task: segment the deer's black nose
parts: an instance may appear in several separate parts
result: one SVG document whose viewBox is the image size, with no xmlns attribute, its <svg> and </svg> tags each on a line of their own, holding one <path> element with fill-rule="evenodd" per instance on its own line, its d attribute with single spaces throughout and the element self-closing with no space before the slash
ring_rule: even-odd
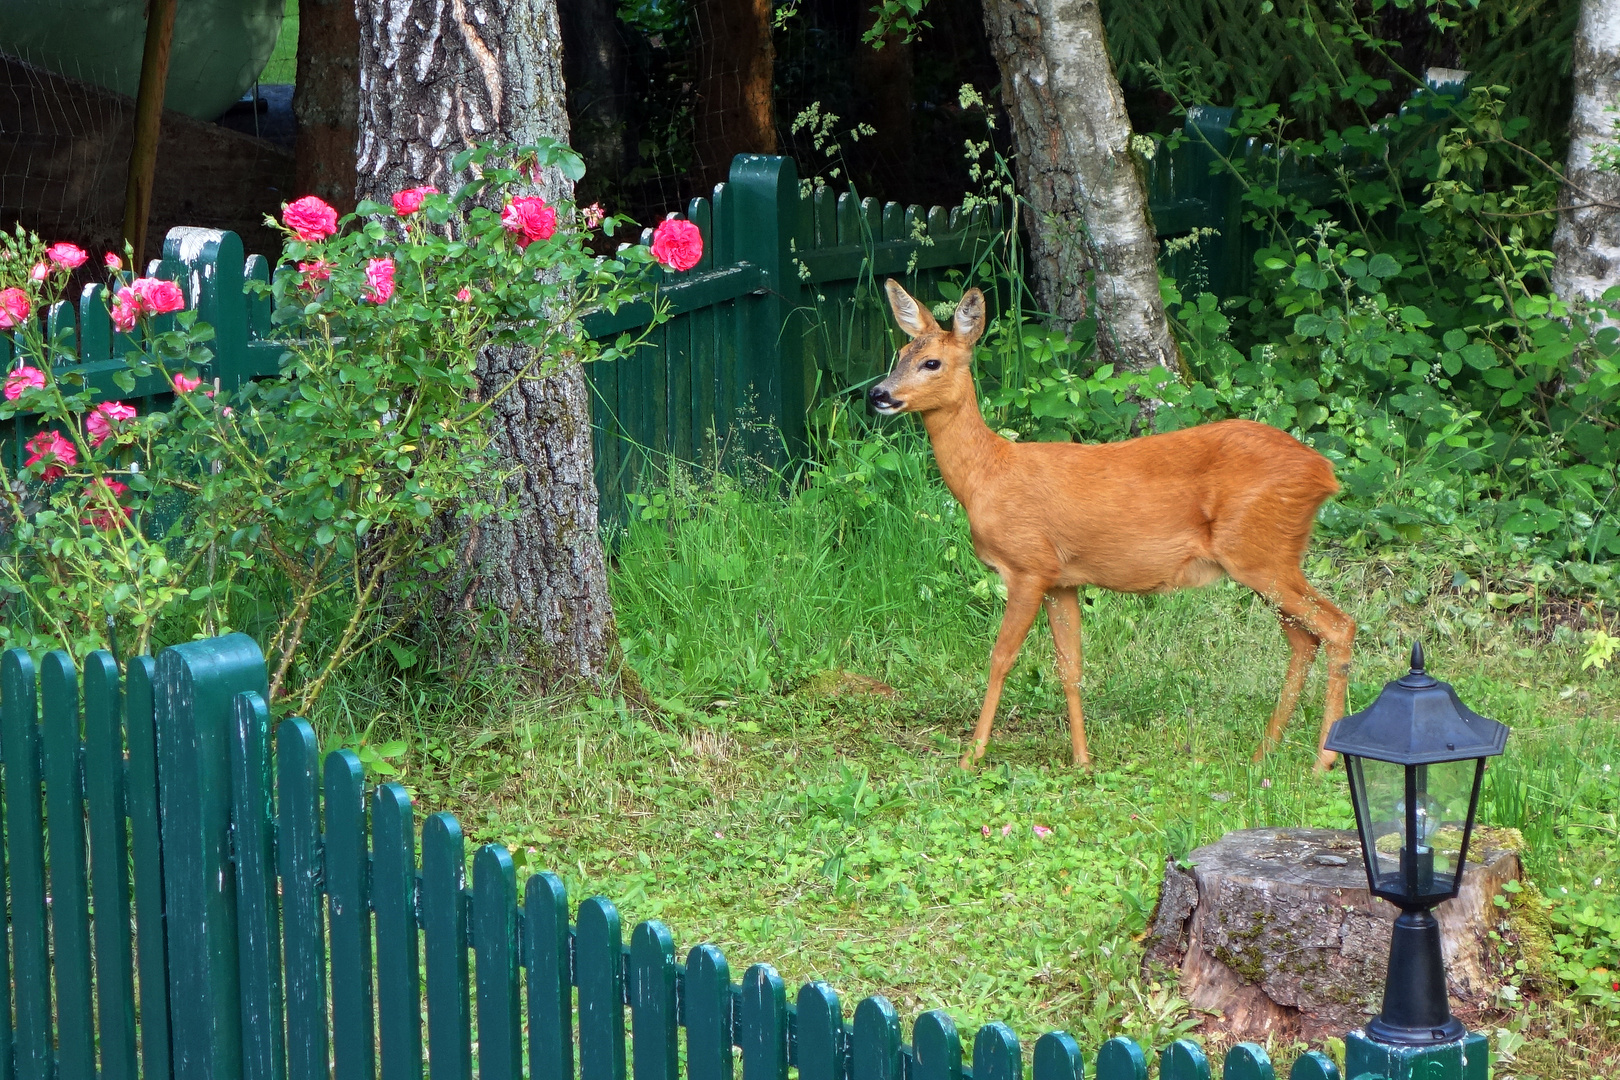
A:
<svg viewBox="0 0 1620 1080">
<path fill-rule="evenodd" d="M 873 385 L 868 394 L 868 400 L 873 407 L 893 406 L 894 402 L 888 390 L 879 385 Z"/>
</svg>

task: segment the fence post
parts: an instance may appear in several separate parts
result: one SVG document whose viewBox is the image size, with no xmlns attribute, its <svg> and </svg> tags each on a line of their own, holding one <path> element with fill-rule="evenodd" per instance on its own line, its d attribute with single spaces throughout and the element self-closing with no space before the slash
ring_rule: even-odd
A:
<svg viewBox="0 0 1620 1080">
<path fill-rule="evenodd" d="M 190 295 L 194 301 L 199 320 L 210 324 L 214 330 L 212 375 L 219 378 L 224 390 L 235 390 L 247 378 L 248 302 L 243 290 L 245 278 L 245 260 L 242 242 L 234 232 L 192 227 L 176 227 L 169 231 L 164 241 L 163 258 L 184 265 Z"/>
<path fill-rule="evenodd" d="M 231 743 L 233 697 L 247 690 L 268 696 L 267 677 L 262 654 L 252 639 L 241 633 L 186 643 L 166 649 L 157 659 L 156 720 L 160 785 L 161 823 L 167 924 L 179 930 L 167 938 L 173 1080 L 202 1080 L 242 1074 L 235 880 L 231 864 Z"/>
<path fill-rule="evenodd" d="M 742 354 L 739 366 L 753 387 L 759 419 L 776 421 L 789 456 L 801 456 L 805 448 L 804 376 L 797 366 L 804 350 L 783 348 L 785 337 L 802 332 L 789 324 L 791 314 L 800 307 L 801 286 L 793 261 L 792 241 L 799 211 L 798 177 L 793 160 L 785 157 L 745 154 L 734 157 L 727 187 L 734 258 L 766 271 L 767 287 L 739 301 L 740 321 L 738 346 Z M 749 453 L 776 460 L 781 449 L 767 433 L 750 433 L 743 439 Z"/>
</svg>

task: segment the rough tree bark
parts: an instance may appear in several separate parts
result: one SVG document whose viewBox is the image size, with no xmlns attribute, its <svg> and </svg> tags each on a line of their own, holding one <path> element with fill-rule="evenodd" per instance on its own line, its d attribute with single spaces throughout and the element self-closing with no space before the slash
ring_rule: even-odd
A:
<svg viewBox="0 0 1620 1080">
<path fill-rule="evenodd" d="M 704 195 L 727 177 L 733 156 L 739 153 L 775 153 L 777 149 L 773 96 L 774 52 L 771 35 L 772 0 L 695 0 L 692 10 L 695 23 L 698 104 L 694 147 Z"/>
<path fill-rule="evenodd" d="M 912 46 L 901 32 L 891 31 L 883 38 L 882 49 L 861 42 L 855 47 L 855 81 L 862 107 L 859 117 L 876 131 L 869 141 L 851 149 L 855 154 L 865 159 L 880 196 L 889 199 L 906 199 L 910 196 L 913 152 L 912 112 L 914 71 Z M 862 4 L 858 28 L 863 36 L 875 25 L 878 13 L 872 6 Z"/>
<path fill-rule="evenodd" d="M 1130 150 L 1131 126 L 1107 49 L 1098 0 L 984 0 L 987 33 L 1002 76 L 1003 94 L 1015 135 L 1019 189 L 1028 203 L 1033 273 L 1038 301 L 1065 327 L 1085 316 L 1088 272 L 1096 287 L 1099 355 L 1121 367 L 1139 371 L 1158 365 L 1179 371 L 1178 353 L 1160 297 L 1156 239 L 1149 217 L 1145 187 Z"/>
<path fill-rule="evenodd" d="M 581 200 L 599 198 L 615 188 L 624 174 L 627 155 L 627 137 L 625 111 L 627 55 L 615 25 L 616 0 L 570 0 L 559 7 L 564 53 L 564 72 L 573 145 L 585 161 L 588 170 L 581 186 L 591 192 Z"/>
<path fill-rule="evenodd" d="M 361 38 L 358 196 L 384 199 L 403 187 L 429 183 L 450 192 L 459 180 L 448 171 L 453 154 L 478 141 L 531 142 L 540 137 L 568 138 L 557 0 L 360 0 Z M 466 602 L 492 605 L 506 614 L 517 641 L 533 643 L 520 657 L 549 685 L 598 677 L 607 670 L 617 644 L 599 535 L 586 382 L 579 364 L 519 383 L 493 407 L 495 444 L 503 464 L 512 469 L 505 493 L 516 499 L 515 521 L 489 521 L 466 541 Z M 530 361 L 522 350 L 502 349 L 481 356 L 480 376 L 487 389 L 502 385 Z M 538 195 L 554 200 L 570 194 L 567 180 L 553 170 L 537 180 Z"/>
<path fill-rule="evenodd" d="M 350 212 L 355 205 L 357 124 L 359 107 L 359 27 L 354 0 L 300 0 L 296 84 L 292 103 L 297 124 L 295 197 L 313 193 L 338 208 L 340 213 Z"/>
<path fill-rule="evenodd" d="M 1596 300 L 1609 288 L 1620 283 L 1620 170 L 1597 168 L 1593 156 L 1600 147 L 1613 148 L 1616 142 L 1615 116 L 1620 104 L 1620 0 L 1583 0 L 1573 45 L 1572 66 L 1575 93 L 1570 124 L 1570 141 L 1559 221 L 1553 238 L 1554 263 L 1551 285 L 1564 300 Z"/>
</svg>

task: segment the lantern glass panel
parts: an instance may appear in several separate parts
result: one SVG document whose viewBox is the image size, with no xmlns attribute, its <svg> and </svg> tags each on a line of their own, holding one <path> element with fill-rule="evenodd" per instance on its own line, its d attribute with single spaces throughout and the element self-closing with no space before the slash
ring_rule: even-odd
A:
<svg viewBox="0 0 1620 1080">
<path fill-rule="evenodd" d="M 1347 763 L 1349 775 L 1354 788 L 1354 800 L 1364 853 L 1369 861 L 1369 877 L 1376 892 L 1405 893 L 1400 877 L 1400 853 L 1404 830 L 1404 822 L 1398 810 L 1405 792 L 1405 769 L 1401 765 L 1363 757 L 1348 757 Z"/>
<path fill-rule="evenodd" d="M 1362 758 L 1352 773 L 1363 845 L 1372 862 L 1369 873 L 1376 891 L 1391 898 L 1418 901 L 1450 897 L 1456 890 L 1478 768 L 1477 759 L 1408 766 Z"/>
</svg>

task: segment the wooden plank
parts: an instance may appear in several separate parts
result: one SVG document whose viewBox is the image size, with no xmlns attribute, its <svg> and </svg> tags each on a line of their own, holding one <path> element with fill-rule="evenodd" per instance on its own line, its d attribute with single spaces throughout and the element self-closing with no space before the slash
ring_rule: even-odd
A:
<svg viewBox="0 0 1620 1080">
<path fill-rule="evenodd" d="M 742 981 L 740 1006 L 735 1040 L 741 1051 L 742 1063 L 742 1080 L 786 1080 L 788 1068 L 787 1010 L 784 985 L 774 968 L 767 964 L 754 964 L 746 971 Z"/>
<path fill-rule="evenodd" d="M 769 278 L 761 267 L 750 266 L 725 266 L 706 273 L 691 272 L 691 276 L 659 284 L 658 297 L 667 304 L 668 313 L 673 316 L 733 299 L 767 287 Z M 646 325 L 652 321 L 653 309 L 649 303 L 636 301 L 620 305 L 615 312 L 601 310 L 584 316 L 582 323 L 589 337 L 600 338 Z"/>
<path fill-rule="evenodd" d="M 521 946 L 517 924 L 517 890 L 514 864 L 508 850 L 500 844 L 483 844 L 474 857 L 472 936 L 476 956 L 479 1080 L 523 1080 L 522 1015 L 519 979 Z"/>
<path fill-rule="evenodd" d="M 284 1073 L 285 1051 L 282 1039 L 281 949 L 278 882 L 274 862 L 274 809 L 268 751 L 270 723 L 268 707 L 262 695 L 252 692 L 238 694 L 233 701 L 231 765 L 238 922 L 237 931 L 243 1025 L 242 1080 L 280 1080 Z"/>
<path fill-rule="evenodd" d="M 1201 1048 L 1195 1043 L 1186 1039 L 1179 1039 L 1161 1050 L 1159 1076 L 1161 1080 L 1210 1080 L 1210 1071 L 1208 1061 Z"/>
<path fill-rule="evenodd" d="M 712 945 L 703 944 L 692 949 L 687 958 L 684 985 L 684 1021 L 687 1032 L 687 1080 L 733 1080 L 733 1049 L 731 1005 L 732 993 L 728 965 L 721 951 Z"/>
<path fill-rule="evenodd" d="M 53 365 L 72 365 L 78 360 L 77 343 L 77 321 L 75 307 L 69 300 L 58 300 L 47 307 L 45 337 Z"/>
<path fill-rule="evenodd" d="M 850 1050 L 851 1080 L 902 1080 L 902 1057 L 899 1019 L 892 1005 L 883 996 L 871 996 L 859 1002 L 855 1010 Z"/>
<path fill-rule="evenodd" d="M 1252 1042 L 1245 1042 L 1230 1048 L 1225 1055 L 1222 1074 L 1223 1080 L 1275 1080 L 1275 1070 L 1264 1048 Z"/>
<path fill-rule="evenodd" d="M 543 872 L 530 876 L 526 888 L 524 931 L 529 1036 L 529 1065 L 531 1077 L 570 1078 L 574 1074 L 572 981 L 570 976 L 569 917 L 567 892 L 562 880 L 552 874 Z"/>
<path fill-rule="evenodd" d="M 836 241 L 838 246 L 851 246 L 861 244 L 863 240 L 860 201 L 853 192 L 846 191 L 839 194 L 837 198 L 836 221 Z"/>
<path fill-rule="evenodd" d="M 167 1077 L 170 1073 L 167 949 L 159 801 L 159 783 L 155 719 L 155 662 L 149 657 L 134 657 L 126 665 L 125 704 L 128 752 L 127 793 L 135 899 L 138 994 L 138 1031 L 142 1076 Z"/>
<path fill-rule="evenodd" d="M 1020 1047 L 1017 1037 L 1009 1027 L 999 1022 L 992 1022 L 981 1027 L 975 1035 L 973 1054 L 973 1080 L 1022 1080 L 1023 1069 Z M 1081 1080 L 1076 1074 L 1061 1080 Z"/>
<path fill-rule="evenodd" d="M 318 781 L 318 745 L 314 731 L 305 719 L 291 718 L 279 725 L 277 736 L 278 825 L 277 850 L 282 887 L 288 1080 L 326 1080 L 328 1073 L 326 958 L 321 896 L 321 854 Z"/>
<path fill-rule="evenodd" d="M 372 796 L 373 897 L 377 954 L 377 1003 L 381 1080 L 422 1080 L 421 980 L 416 909 L 415 836 L 410 796 L 401 785 L 389 783 L 378 785 Z"/>
<path fill-rule="evenodd" d="M 919 1016 L 914 1024 L 912 1041 L 914 1064 L 912 1075 L 915 1080 L 962 1080 L 962 1047 L 954 1023 L 947 1014 L 939 1010 L 931 1010 Z"/>
<path fill-rule="evenodd" d="M 1034 1080 L 1084 1080 L 1084 1066 L 1082 1054 L 1076 1041 L 1065 1032 L 1055 1031 L 1042 1035 L 1035 1045 L 1033 1060 Z M 981 1080 L 978 1071 L 976 1049 L 975 1062 L 975 1080 Z"/>
<path fill-rule="evenodd" d="M 46 925 L 47 910 L 37 691 L 34 664 L 25 649 L 10 649 L 0 656 L 0 758 L 3 762 L 9 869 L 16 1021 L 15 1068 L 18 1080 L 51 1080 L 53 1062 L 50 951 Z"/>
<path fill-rule="evenodd" d="M 92 995 L 84 794 L 79 756 L 81 745 L 78 674 L 69 653 L 58 650 L 46 653 L 41 665 L 40 686 L 46 811 L 49 824 L 50 924 L 56 992 L 58 1068 L 67 1076 L 93 1077 L 96 1071 Z"/>
<path fill-rule="evenodd" d="M 1340 1071 L 1332 1060 L 1320 1051 L 1307 1051 L 1296 1059 L 1290 1071 L 1290 1080 L 1340 1080 Z"/>
<path fill-rule="evenodd" d="M 130 922 L 129 856 L 125 812 L 125 755 L 118 664 L 110 653 L 99 650 L 87 655 L 83 677 L 85 762 L 84 770 L 89 822 L 94 920 L 96 997 L 102 1080 L 137 1080 L 133 951 Z"/>
<path fill-rule="evenodd" d="M 1147 1080 L 1148 1072 L 1146 1057 L 1138 1044 L 1128 1038 L 1116 1037 L 1105 1042 L 1098 1050 L 1096 1061 L 1096 1080 Z"/>
<path fill-rule="evenodd" d="M 327 897 L 334 1077 L 338 1080 L 370 1080 L 374 1071 L 374 1048 L 370 900 L 367 887 L 367 845 L 363 766 L 354 751 L 339 749 L 326 756 L 324 771 L 325 840 L 324 845 L 324 886 Z"/>
<path fill-rule="evenodd" d="M 107 361 L 112 358 L 112 327 L 108 306 L 108 291 L 102 283 L 90 283 L 82 289 L 79 303 L 80 341 L 79 357 L 82 362 Z"/>
<path fill-rule="evenodd" d="M 686 216 L 687 220 L 698 227 L 702 241 L 702 253 L 698 264 L 693 268 L 693 272 L 700 273 L 714 269 L 715 263 L 714 240 L 712 222 L 712 213 L 709 199 L 697 197 L 690 200 Z"/>
<path fill-rule="evenodd" d="M 10 1078 L 15 1076 L 15 1029 L 12 1023 L 12 999 L 13 981 L 10 934 L 0 930 L 0 1077 Z M 0 798 L 0 911 L 11 912 L 9 880 L 6 870 L 8 859 L 6 852 L 9 833 L 6 828 L 5 801 Z M 7 696 L 0 687 L 0 729 L 4 728 L 5 700 Z M 4 740 L 3 730 L 0 730 L 0 741 Z M 5 756 L 0 749 L 0 759 Z"/>
<path fill-rule="evenodd" d="M 632 933 L 630 950 L 633 1074 L 634 1080 L 678 1080 L 678 1038 L 675 953 L 672 934 L 660 921 L 646 921 L 637 925 Z"/>
<path fill-rule="evenodd" d="M 816 981 L 805 984 L 798 992 L 796 1006 L 797 1062 L 800 1080 L 844 1080 L 844 1066 L 847 1047 L 840 1000 L 833 988 L 824 982 Z"/>
<path fill-rule="evenodd" d="M 611 903 L 602 897 L 592 897 L 581 903 L 576 919 L 575 954 L 575 981 L 578 988 L 578 1033 L 580 1064 L 580 1080 L 625 1080 L 624 1017 L 625 998 L 622 977 L 622 937 L 618 913 Z"/>
<path fill-rule="evenodd" d="M 890 241 L 910 239 L 910 234 L 906 226 L 906 208 L 901 204 L 893 201 L 882 204 L 881 231 L 881 239 Z"/>
<path fill-rule="evenodd" d="M 838 223 L 837 194 L 827 185 L 821 185 L 816 188 L 814 195 L 815 242 L 811 247 L 800 253 L 801 258 L 810 250 L 838 246 Z"/>
<path fill-rule="evenodd" d="M 428 1026 L 428 1053 L 431 1080 L 471 1080 L 471 1029 L 467 918 L 464 897 L 465 859 L 463 835 L 453 815 L 442 812 L 429 816 L 422 829 L 422 921 L 425 943 Z"/>
</svg>

